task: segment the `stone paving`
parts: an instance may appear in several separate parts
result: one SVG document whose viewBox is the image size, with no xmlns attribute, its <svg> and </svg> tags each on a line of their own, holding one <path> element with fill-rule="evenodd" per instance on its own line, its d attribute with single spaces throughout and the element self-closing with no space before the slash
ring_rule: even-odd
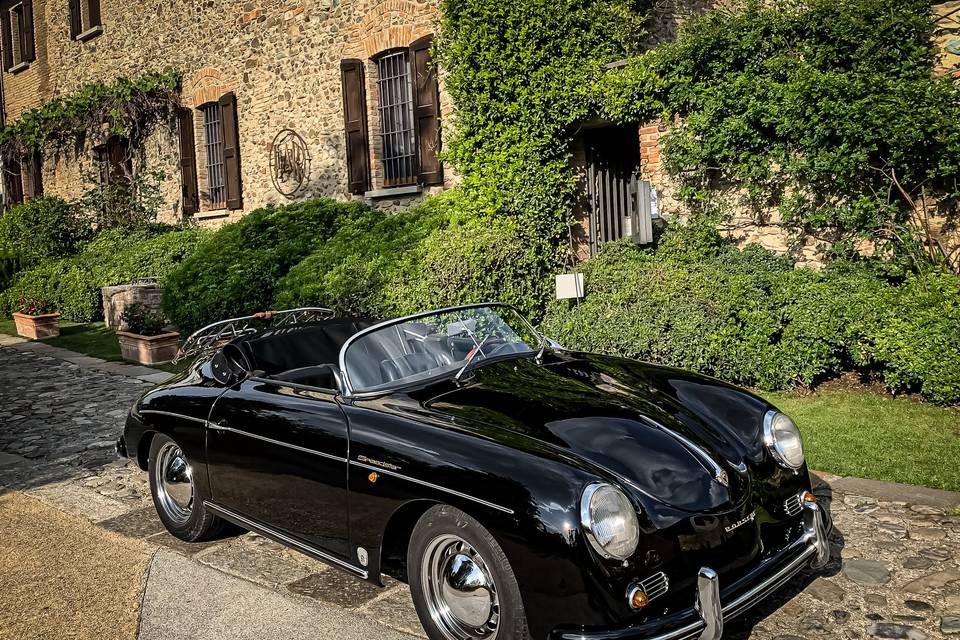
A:
<svg viewBox="0 0 960 640">
<path fill-rule="evenodd" d="M 0 347 L 0 486 L 22 490 L 62 509 L 83 516 L 107 529 L 172 550 L 192 560 L 285 594 L 333 605 L 405 633 L 424 637 L 405 586 L 392 581 L 382 590 L 252 533 L 201 544 L 182 543 L 165 532 L 153 509 L 146 476 L 133 462 L 116 459 L 112 444 L 121 430 L 127 407 L 159 377 L 153 371 L 113 364 L 109 367 L 61 352 L 52 353 L 31 342 Z M 768 640 L 800 640 L 804 638 L 900 638 L 922 640 L 960 633 L 960 495 L 851 479 L 824 477 L 816 491 L 830 506 L 836 523 L 830 565 L 816 574 L 803 574 L 744 618 L 727 624 L 726 637 Z"/>
</svg>

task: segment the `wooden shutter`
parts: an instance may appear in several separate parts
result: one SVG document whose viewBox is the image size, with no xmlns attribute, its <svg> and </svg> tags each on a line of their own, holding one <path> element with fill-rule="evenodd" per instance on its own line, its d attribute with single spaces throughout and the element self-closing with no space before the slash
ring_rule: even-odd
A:
<svg viewBox="0 0 960 640">
<path fill-rule="evenodd" d="M 221 110 L 221 124 L 224 144 L 223 148 L 224 154 L 225 183 L 227 208 L 232 210 L 243 209 L 242 194 L 242 185 L 240 169 L 239 137 L 237 116 L 236 97 L 231 91 L 220 98 L 219 103 Z"/>
<path fill-rule="evenodd" d="M 6 200 L 6 205 L 9 206 L 23 202 L 23 187 L 21 175 L 21 167 L 19 162 L 9 161 L 5 163 L 4 172 L 4 181 Z"/>
<path fill-rule="evenodd" d="M 5 71 L 9 71 L 13 66 L 13 56 L 12 35 L 11 18 L 10 11 L 4 8 L 0 10 L 0 30 L 2 30 L 3 67 Z"/>
<path fill-rule="evenodd" d="M 80 0 L 69 0 L 67 3 L 67 7 L 70 12 L 70 40 L 76 40 L 77 36 L 83 31 L 83 26 L 81 22 L 80 9 Z"/>
<path fill-rule="evenodd" d="M 42 157 L 39 151 L 35 151 L 34 153 L 26 157 L 22 165 L 22 192 L 21 199 L 25 199 L 29 200 L 43 195 L 42 166 Z"/>
<path fill-rule="evenodd" d="M 82 20 L 80 4 L 81 0 L 69 0 L 68 4 L 70 24 L 70 35 L 71 39 L 75 39 L 83 31 L 82 26 Z"/>
<path fill-rule="evenodd" d="M 345 133 L 346 139 L 348 186 L 349 193 L 362 194 L 370 188 L 370 168 L 367 126 L 365 85 L 363 61 L 355 59 L 341 60 L 341 71 Z"/>
<path fill-rule="evenodd" d="M 22 4 L 23 18 L 23 26 L 22 43 L 23 47 L 21 57 L 21 62 L 33 62 L 36 58 L 34 36 L 34 26 L 32 0 L 23 0 Z"/>
<path fill-rule="evenodd" d="M 88 28 L 92 28 L 97 26 L 101 26 L 101 13 L 100 0 L 88 0 L 88 19 L 89 21 Z"/>
<path fill-rule="evenodd" d="M 189 109 L 181 109 L 178 113 L 178 119 L 180 150 L 180 162 L 182 186 L 182 210 L 185 215 L 195 214 L 199 210 L 199 197 L 197 177 L 196 151 L 194 129 L 193 111 Z"/>
<path fill-rule="evenodd" d="M 437 77 L 430 56 L 430 48 L 433 36 L 429 35 L 419 39 L 410 45 L 411 70 L 413 74 L 413 111 L 418 153 L 418 181 L 424 185 L 443 184 L 443 167 L 437 155 L 440 149 L 439 102 L 439 91 Z"/>
</svg>

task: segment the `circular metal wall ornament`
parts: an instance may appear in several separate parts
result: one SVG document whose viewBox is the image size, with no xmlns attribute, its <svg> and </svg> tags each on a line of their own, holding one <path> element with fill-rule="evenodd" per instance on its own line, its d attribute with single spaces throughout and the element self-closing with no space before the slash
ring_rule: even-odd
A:
<svg viewBox="0 0 960 640">
<path fill-rule="evenodd" d="M 293 198 L 304 186 L 310 175 L 311 158 L 305 141 L 299 134 L 290 129 L 284 129 L 278 133 L 271 144 L 270 161 L 271 178 L 273 185 L 280 194 L 289 199 Z"/>
</svg>

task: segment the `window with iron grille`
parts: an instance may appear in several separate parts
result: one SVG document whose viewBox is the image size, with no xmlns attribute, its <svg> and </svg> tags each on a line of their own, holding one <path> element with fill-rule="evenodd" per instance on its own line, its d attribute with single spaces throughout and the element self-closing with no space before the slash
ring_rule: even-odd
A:
<svg viewBox="0 0 960 640">
<path fill-rule="evenodd" d="M 409 54 L 406 49 L 382 56 L 376 60 L 378 73 L 379 110 L 382 144 L 382 156 L 385 187 L 414 184 L 417 179 L 416 154 L 416 144 L 413 118 L 412 93 Z"/>
<path fill-rule="evenodd" d="M 201 107 L 204 123 L 205 145 L 207 168 L 207 184 L 209 205 L 211 209 L 226 208 L 224 153 L 224 144 L 221 106 L 217 103 L 210 103 Z"/>
</svg>

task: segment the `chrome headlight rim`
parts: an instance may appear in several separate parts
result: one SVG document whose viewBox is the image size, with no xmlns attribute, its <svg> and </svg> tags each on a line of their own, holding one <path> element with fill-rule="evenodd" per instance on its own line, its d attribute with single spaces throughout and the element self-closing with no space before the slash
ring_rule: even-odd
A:
<svg viewBox="0 0 960 640">
<path fill-rule="evenodd" d="M 798 428 L 792 419 L 784 413 L 775 409 L 771 409 L 766 412 L 763 421 L 763 440 L 766 447 L 776 462 L 781 466 L 790 470 L 797 471 L 802 468 L 805 463 L 805 453 L 803 449 L 802 437 Z M 779 416 L 783 416 L 793 427 L 797 433 L 797 437 L 800 443 L 800 455 L 801 461 L 797 464 L 791 463 L 782 452 L 773 429 L 774 420 Z"/>
<path fill-rule="evenodd" d="M 639 523 L 636 512 L 632 502 L 624 491 L 611 483 L 598 481 L 587 485 L 582 492 L 580 503 L 580 521 L 581 527 L 592 549 L 605 559 L 620 561 L 626 560 L 634 554 L 639 544 Z M 621 555 L 614 554 L 602 545 L 596 535 L 594 528 L 594 520 L 591 507 L 593 497 L 600 489 L 607 489 L 617 492 L 630 507 L 629 511 L 636 534 L 636 541 L 627 552 Z"/>
</svg>

